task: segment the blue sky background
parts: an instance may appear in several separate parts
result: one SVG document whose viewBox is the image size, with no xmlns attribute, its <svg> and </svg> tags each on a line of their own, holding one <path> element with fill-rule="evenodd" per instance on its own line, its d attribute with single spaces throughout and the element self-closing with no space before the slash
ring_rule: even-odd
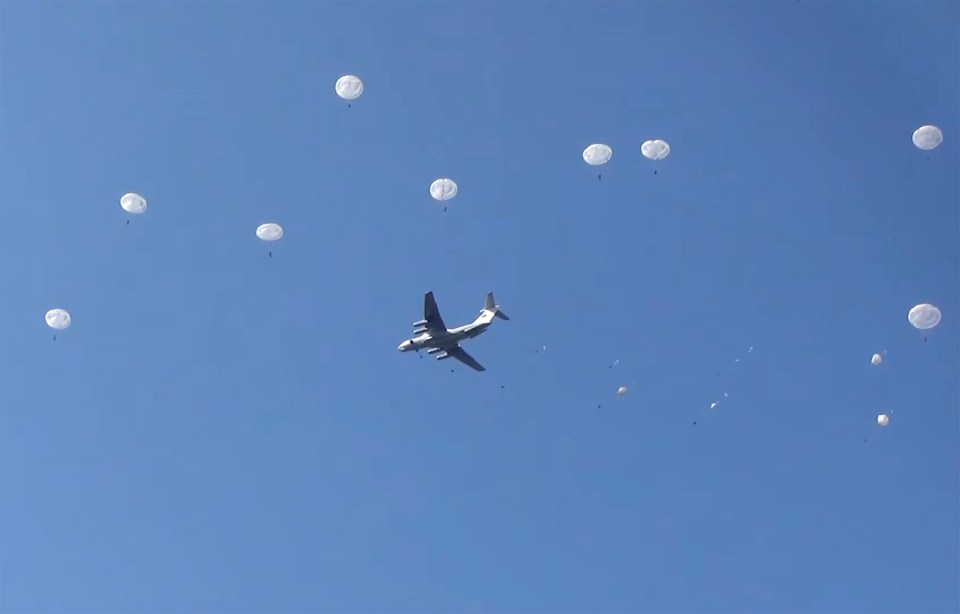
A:
<svg viewBox="0 0 960 614">
<path fill-rule="evenodd" d="M 960 608 L 960 422 L 958 416 L 960 5 L 954 2 L 575 3 L 5 3 L 0 12 L 0 335 L 0 606 L 4 612 L 952 612 Z M 488 371 L 397 353 L 429 289 L 450 326 L 472 320 L 490 290 L 511 319 L 464 346 Z M 944 317 L 927 342 L 905 320 L 910 306 L 938 304 Z M 345 72 L 362 76 L 367 91 L 351 108 L 334 94 L 334 81 Z M 912 146 L 911 132 L 928 122 L 942 127 L 946 140 L 930 153 Z M 600 182 L 580 152 L 596 141 L 615 150 Z M 446 211 L 427 194 L 430 181 L 448 175 L 461 189 Z M 70 310 L 74 324 L 54 341 L 42 317 L 53 306 Z M 640 156 L 641 142 L 667 139 L 673 154 L 657 164 Z M 150 209 L 134 218 L 117 206 L 126 191 L 143 193 Z M 253 234 L 265 220 L 282 223 L 286 236 L 270 247 Z M 889 428 L 876 427 L 875 414 L 893 411 Z"/>
</svg>

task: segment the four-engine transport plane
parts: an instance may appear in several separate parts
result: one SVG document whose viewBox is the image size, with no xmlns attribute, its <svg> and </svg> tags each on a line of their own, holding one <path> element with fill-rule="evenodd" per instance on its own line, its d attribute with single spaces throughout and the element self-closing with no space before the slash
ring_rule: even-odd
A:
<svg viewBox="0 0 960 614">
<path fill-rule="evenodd" d="M 480 310 L 479 315 L 473 322 L 448 330 L 441 317 L 432 291 L 425 294 L 424 301 L 424 318 L 414 323 L 414 337 L 404 341 L 396 348 L 401 352 L 426 350 L 428 354 L 435 354 L 438 360 L 455 358 L 477 371 L 485 371 L 485 368 L 462 349 L 458 343 L 464 340 L 473 338 L 485 332 L 495 317 L 505 320 L 510 320 L 495 303 L 492 291 L 487 294 L 484 308 Z"/>
</svg>

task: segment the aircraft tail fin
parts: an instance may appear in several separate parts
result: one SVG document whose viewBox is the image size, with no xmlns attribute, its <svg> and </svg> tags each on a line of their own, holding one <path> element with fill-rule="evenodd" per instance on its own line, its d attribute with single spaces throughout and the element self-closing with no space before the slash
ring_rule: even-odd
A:
<svg viewBox="0 0 960 614">
<path fill-rule="evenodd" d="M 505 314 L 501 311 L 499 305 L 496 305 L 492 291 L 487 293 L 484 309 L 493 312 L 495 316 L 501 319 L 506 320 L 511 319 Z"/>
</svg>

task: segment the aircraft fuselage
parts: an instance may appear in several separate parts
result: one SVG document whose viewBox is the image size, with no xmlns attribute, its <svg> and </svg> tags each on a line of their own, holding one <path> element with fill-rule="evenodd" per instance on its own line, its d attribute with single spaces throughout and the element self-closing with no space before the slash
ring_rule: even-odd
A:
<svg viewBox="0 0 960 614">
<path fill-rule="evenodd" d="M 476 322 L 451 329 L 447 329 L 444 333 L 434 333 L 426 332 L 405 341 L 398 347 L 399 351 L 404 352 L 430 348 L 442 349 L 456 344 L 465 339 L 471 339 L 477 337 L 489 328 L 490 322 Z"/>
</svg>

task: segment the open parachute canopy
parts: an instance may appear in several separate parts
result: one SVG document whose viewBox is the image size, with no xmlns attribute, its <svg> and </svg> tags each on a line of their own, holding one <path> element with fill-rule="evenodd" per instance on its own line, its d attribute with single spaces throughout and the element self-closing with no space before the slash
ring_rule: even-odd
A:
<svg viewBox="0 0 960 614">
<path fill-rule="evenodd" d="M 670 146 L 666 141 L 658 139 L 653 140 L 646 140 L 641 146 L 641 152 L 644 157 L 653 160 L 661 160 L 665 158 L 669 155 L 671 150 Z"/>
<path fill-rule="evenodd" d="M 256 234 L 258 238 L 264 241 L 275 241 L 279 239 L 283 236 L 283 229 L 279 224 L 273 223 L 263 223 L 256 230 Z"/>
<path fill-rule="evenodd" d="M 60 308 L 54 308 L 46 312 L 45 319 L 47 326 L 56 330 L 63 330 L 69 327 L 72 321 L 71 315 L 65 310 Z"/>
<path fill-rule="evenodd" d="M 931 150 L 936 148 L 942 143 L 943 139 L 942 131 L 937 126 L 929 125 L 925 125 L 915 130 L 912 137 L 912 141 L 916 147 L 922 150 Z"/>
<path fill-rule="evenodd" d="M 583 152 L 582 157 L 587 164 L 594 166 L 606 164 L 612 157 L 612 150 L 608 145 L 602 144 L 590 144 Z"/>
<path fill-rule="evenodd" d="M 439 178 L 432 182 L 429 188 L 430 195 L 437 201 L 445 201 L 454 198 L 458 192 L 458 185 L 454 180 L 447 178 Z"/>
<path fill-rule="evenodd" d="M 125 211 L 132 214 L 141 214 L 145 212 L 147 208 L 147 203 L 144 197 L 136 193 L 125 193 L 120 199 L 120 207 Z"/>
<path fill-rule="evenodd" d="M 358 77 L 354 75 L 343 75 L 336 81 L 335 90 L 338 96 L 346 100 L 353 100 L 359 98 L 362 94 L 364 90 L 364 86 L 362 80 Z"/>
<path fill-rule="evenodd" d="M 929 304 L 918 304 L 908 311 L 908 320 L 912 326 L 920 330 L 926 330 L 931 329 L 939 324 L 941 317 L 941 312 L 936 306 Z"/>
</svg>

